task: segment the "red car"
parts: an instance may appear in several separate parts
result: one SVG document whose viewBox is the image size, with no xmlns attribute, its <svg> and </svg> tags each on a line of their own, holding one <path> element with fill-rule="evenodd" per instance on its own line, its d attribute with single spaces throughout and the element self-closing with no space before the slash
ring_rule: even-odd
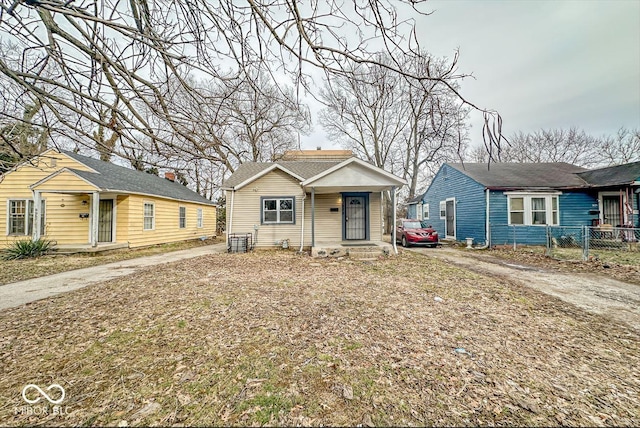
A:
<svg viewBox="0 0 640 428">
<path fill-rule="evenodd" d="M 424 245 L 432 247 L 436 247 L 438 245 L 439 239 L 437 231 L 430 227 L 422 227 L 420 220 L 410 219 L 402 219 L 399 220 L 396 232 L 396 242 L 400 242 L 404 248 L 411 245 Z"/>
</svg>

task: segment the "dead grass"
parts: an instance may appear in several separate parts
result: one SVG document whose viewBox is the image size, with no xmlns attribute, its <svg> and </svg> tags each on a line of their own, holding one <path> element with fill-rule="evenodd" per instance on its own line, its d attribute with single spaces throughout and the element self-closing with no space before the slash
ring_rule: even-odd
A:
<svg viewBox="0 0 640 428">
<path fill-rule="evenodd" d="M 553 250 L 552 258 L 545 255 L 546 251 L 544 247 L 522 246 L 515 250 L 510 247 L 497 247 L 489 250 L 487 254 L 505 259 L 527 264 L 565 272 L 588 273 L 601 274 L 625 282 L 640 285 L 640 252 L 591 249 L 589 261 L 582 261 L 582 249 L 558 248 Z"/>
<path fill-rule="evenodd" d="M 32 259 L 28 259 L 5 261 L 0 260 L 0 285 L 62 272 L 88 267 L 145 256 L 192 248 L 221 242 L 222 237 L 201 241 L 200 239 L 159 245 L 138 249 L 123 249 L 91 254 L 59 255 L 54 254 Z"/>
<path fill-rule="evenodd" d="M 322 260 L 312 267 L 308 258 L 281 251 L 240 255 L 218 254 L 148 269 L 136 274 L 0 313 L 0 425 L 9 425 L 333 425 L 628 425 L 640 425 L 640 342 L 637 332 L 597 315 L 592 315 L 531 289 L 473 274 L 433 259 L 407 252 L 397 258 L 370 263 Z M 66 415 L 29 416 L 22 412 L 21 390 L 28 382 L 44 386 L 59 382 L 66 390 Z"/>
</svg>

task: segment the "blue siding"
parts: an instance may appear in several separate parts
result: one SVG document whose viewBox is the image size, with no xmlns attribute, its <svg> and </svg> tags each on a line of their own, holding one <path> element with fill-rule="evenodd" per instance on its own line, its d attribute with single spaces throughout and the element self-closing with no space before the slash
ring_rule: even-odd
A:
<svg viewBox="0 0 640 428">
<path fill-rule="evenodd" d="M 413 219 L 417 218 L 417 215 L 416 210 L 417 204 L 413 203 L 414 204 L 409 204 L 407 208 L 407 214 L 406 218 Z"/>
<path fill-rule="evenodd" d="M 476 181 L 447 165 L 443 165 L 434 178 L 423 198 L 424 203 L 430 204 L 430 217 L 428 221 L 444 239 L 445 235 L 445 220 L 440 218 L 439 203 L 449 198 L 456 198 L 456 240 L 463 241 L 467 238 L 473 238 L 475 244 L 485 243 L 485 218 L 486 212 L 484 187 Z"/>
<path fill-rule="evenodd" d="M 508 199 L 503 190 L 490 192 L 490 202 L 491 245 L 502 245 L 514 242 L 514 234 L 518 244 L 539 245 L 545 245 L 546 235 L 544 230 L 545 226 L 538 225 L 527 226 L 521 225 L 515 226 L 508 226 Z M 597 218 L 597 214 L 589 214 L 589 210 L 598 210 L 597 197 L 593 194 L 577 191 L 560 193 L 558 202 L 560 215 L 559 226 L 575 227 L 592 225 L 591 220 Z"/>
</svg>

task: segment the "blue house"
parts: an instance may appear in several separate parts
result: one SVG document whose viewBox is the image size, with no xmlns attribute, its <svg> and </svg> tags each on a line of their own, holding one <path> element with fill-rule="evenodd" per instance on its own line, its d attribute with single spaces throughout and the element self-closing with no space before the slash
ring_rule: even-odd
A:
<svg viewBox="0 0 640 428">
<path fill-rule="evenodd" d="M 422 219 L 436 229 L 443 238 L 461 241 L 471 237 L 475 244 L 494 244 L 510 242 L 513 231 L 517 230 L 518 242 L 535 245 L 545 244 L 546 235 L 539 228 L 548 226 L 596 226 L 600 224 L 622 225 L 639 227 L 640 162 L 593 170 L 565 163 L 538 163 L 534 164 L 502 163 L 483 163 L 443 164 L 422 198 L 409 204 L 409 216 L 414 217 L 419 206 L 423 214 Z"/>
</svg>

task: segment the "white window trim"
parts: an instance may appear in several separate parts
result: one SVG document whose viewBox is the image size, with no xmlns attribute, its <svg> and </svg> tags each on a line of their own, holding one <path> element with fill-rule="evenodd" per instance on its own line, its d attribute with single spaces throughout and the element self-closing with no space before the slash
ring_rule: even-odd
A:
<svg viewBox="0 0 640 428">
<path fill-rule="evenodd" d="M 29 215 L 30 211 L 32 211 L 28 208 L 36 202 L 31 198 L 26 198 L 22 197 L 14 198 L 9 197 L 6 201 L 6 236 L 32 236 L 34 232 L 33 230 L 29 230 L 29 225 L 32 220 Z M 25 209 L 26 209 L 25 216 L 25 234 L 14 234 L 10 233 L 11 205 L 11 201 L 25 201 L 26 204 Z M 46 231 L 43 229 L 46 229 L 46 200 L 41 198 L 41 203 L 45 208 L 40 214 L 42 218 L 40 221 L 44 224 L 41 231 L 41 235 L 45 237 Z"/>
<path fill-rule="evenodd" d="M 429 220 L 430 218 L 430 207 L 428 202 L 427 204 L 423 204 L 423 220 Z"/>
<path fill-rule="evenodd" d="M 503 192 L 507 197 L 506 203 L 507 205 L 508 225 L 512 225 L 511 214 L 511 198 L 523 198 L 524 210 L 524 224 L 515 224 L 515 226 L 533 226 L 544 227 L 548 225 L 555 226 L 560 225 L 560 204 L 559 197 L 563 192 L 546 192 L 542 193 L 532 192 Z M 547 224 L 532 224 L 532 208 L 531 199 L 533 198 L 545 198 L 545 215 L 547 220 Z M 550 223 L 553 219 L 553 209 L 552 198 L 554 197 L 558 198 L 557 203 L 557 224 Z"/>
<path fill-rule="evenodd" d="M 186 229 L 187 227 L 187 210 L 186 206 L 179 206 L 179 216 L 178 223 L 179 229 Z M 184 219 L 184 226 L 182 226 L 182 224 L 181 220 Z M 184 209 L 184 216 L 181 215 L 181 213 Z"/>
<path fill-rule="evenodd" d="M 197 208 L 196 215 L 196 227 L 199 228 L 203 228 L 204 226 L 204 222 L 203 209 L 201 208 Z"/>
<path fill-rule="evenodd" d="M 267 225 L 290 224 L 296 224 L 295 196 L 283 196 L 281 197 L 261 197 L 261 224 Z M 280 200 L 291 200 L 292 204 L 292 221 L 280 221 L 280 215 L 281 212 L 280 207 Z M 264 207 L 265 201 L 274 200 L 278 202 L 276 202 L 276 214 L 277 218 L 276 221 L 265 221 L 265 212 Z"/>
<path fill-rule="evenodd" d="M 155 216 L 156 212 L 155 207 L 155 203 L 146 201 L 144 202 L 143 203 L 143 231 L 151 231 L 155 230 Z M 147 217 L 145 214 L 145 206 L 150 204 L 153 208 L 152 223 L 152 228 L 149 229 L 145 227 L 145 218 Z"/>
<path fill-rule="evenodd" d="M 446 200 L 444 201 L 440 201 L 439 204 L 439 216 L 441 220 L 444 219 L 446 220 Z"/>
</svg>

